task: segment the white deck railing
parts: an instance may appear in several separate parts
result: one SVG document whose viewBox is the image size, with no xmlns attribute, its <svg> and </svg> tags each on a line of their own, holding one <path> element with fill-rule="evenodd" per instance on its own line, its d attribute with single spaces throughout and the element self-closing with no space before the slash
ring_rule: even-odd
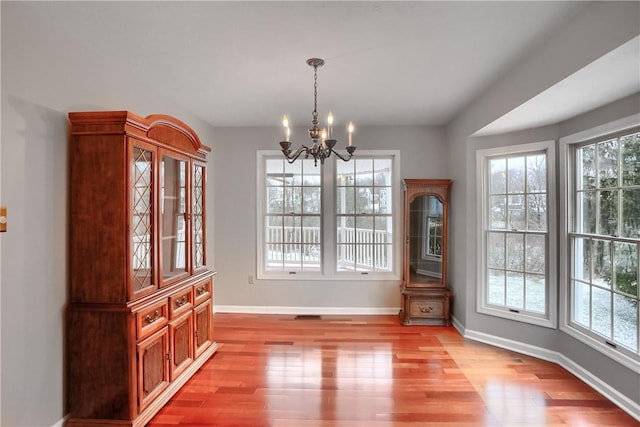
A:
<svg viewBox="0 0 640 427">
<path fill-rule="evenodd" d="M 368 229 L 357 229 L 345 227 L 340 227 L 337 231 L 338 252 L 337 257 L 339 270 L 355 269 L 370 270 L 390 270 L 392 266 L 391 251 L 392 233 L 385 231 L 376 231 Z M 267 265 L 279 265 L 291 263 L 299 266 L 301 261 L 307 267 L 320 266 L 320 252 L 321 232 L 319 227 L 276 227 L 267 227 L 267 244 L 266 259 Z"/>
</svg>

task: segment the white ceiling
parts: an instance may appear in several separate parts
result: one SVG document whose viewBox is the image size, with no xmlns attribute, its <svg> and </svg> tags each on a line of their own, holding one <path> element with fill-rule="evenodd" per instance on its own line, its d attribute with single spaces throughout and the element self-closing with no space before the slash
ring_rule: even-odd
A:
<svg viewBox="0 0 640 427">
<path fill-rule="evenodd" d="M 338 125 L 352 119 L 357 125 L 440 125 L 448 122 L 510 67 L 562 26 L 584 7 L 586 3 L 573 1 L 531 2 L 317 2 L 103 2 L 33 3 L 32 10 L 42 22 L 68 41 L 69 58 L 82 57 L 78 52 L 91 51 L 93 60 L 115 71 L 126 67 L 126 74 L 145 85 L 147 90 L 162 91 L 169 99 L 215 126 L 250 126 L 279 125 L 282 115 L 287 114 L 294 125 L 309 125 L 313 103 L 313 70 L 304 62 L 311 57 L 323 57 L 327 64 L 319 70 L 318 107 L 322 120 L 331 109 Z M 639 85 L 637 81 L 613 88 L 614 94 L 602 94 L 600 100 L 623 96 Z M 497 127 L 513 127 L 518 115 L 507 123 L 497 123 Z"/>
</svg>

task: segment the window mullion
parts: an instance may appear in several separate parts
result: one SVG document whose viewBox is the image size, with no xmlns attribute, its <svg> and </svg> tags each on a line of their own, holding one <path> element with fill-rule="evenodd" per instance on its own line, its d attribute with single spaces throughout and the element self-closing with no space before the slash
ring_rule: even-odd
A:
<svg viewBox="0 0 640 427">
<path fill-rule="evenodd" d="M 321 175 L 322 213 L 320 217 L 323 232 L 321 236 L 322 268 L 323 275 L 333 276 L 336 270 L 337 252 L 337 247 L 336 243 L 337 239 L 337 219 L 336 215 L 337 211 L 336 202 L 335 162 L 326 162 L 321 168 Z"/>
<path fill-rule="evenodd" d="M 617 204 L 618 202 L 617 211 L 617 218 L 616 237 L 619 237 L 623 235 L 622 231 L 623 215 L 623 193 L 622 188 L 623 184 L 622 179 L 622 159 L 621 142 L 619 137 L 616 138 L 617 156 Z"/>
<path fill-rule="evenodd" d="M 595 192 L 595 223 L 594 234 L 600 234 L 601 229 L 600 216 L 600 204 L 599 202 L 601 193 L 600 184 L 600 170 L 599 165 L 600 161 L 598 148 L 596 143 L 595 148 L 594 162 L 595 176 L 595 180 L 594 187 L 593 191 Z"/>
<path fill-rule="evenodd" d="M 609 249 L 611 264 L 610 262 L 611 280 L 610 289 L 609 291 L 611 295 L 610 298 L 610 330 L 609 334 L 611 342 L 615 342 L 614 333 L 614 322 L 615 318 L 614 313 L 615 286 L 616 281 L 615 256 L 615 241 L 611 241 Z"/>
</svg>

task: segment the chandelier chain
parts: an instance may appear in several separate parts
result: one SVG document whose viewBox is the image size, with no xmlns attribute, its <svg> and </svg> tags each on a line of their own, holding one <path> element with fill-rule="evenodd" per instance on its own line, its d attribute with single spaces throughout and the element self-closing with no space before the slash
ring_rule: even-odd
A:
<svg viewBox="0 0 640 427">
<path fill-rule="evenodd" d="M 317 80 L 317 65 L 314 65 L 314 109 L 312 114 L 313 118 L 312 123 L 315 128 L 318 124 L 317 113 L 317 89 L 318 85 Z"/>
</svg>

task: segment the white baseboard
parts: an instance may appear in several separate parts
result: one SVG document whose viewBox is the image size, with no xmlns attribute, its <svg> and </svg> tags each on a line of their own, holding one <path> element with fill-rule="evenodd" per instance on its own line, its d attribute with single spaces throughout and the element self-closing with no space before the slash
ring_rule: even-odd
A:
<svg viewBox="0 0 640 427">
<path fill-rule="evenodd" d="M 395 315 L 399 313 L 400 307 L 301 307 L 279 306 L 246 306 L 224 305 L 214 305 L 214 312 L 219 313 L 233 313 L 256 314 L 289 314 L 296 315 L 300 314 L 325 315 Z"/>
<path fill-rule="evenodd" d="M 528 344 L 507 339 L 467 329 L 466 330 L 458 328 L 454 318 L 454 325 L 461 333 L 466 338 L 527 355 L 558 364 L 576 376 L 608 399 L 637 420 L 640 421 L 640 405 L 619 392 L 615 389 L 572 360 L 560 353 Z"/>
<path fill-rule="evenodd" d="M 451 323 L 454 328 L 463 336 L 465 335 L 465 328 L 462 324 L 456 317 L 452 315 L 451 318 Z"/>
</svg>

